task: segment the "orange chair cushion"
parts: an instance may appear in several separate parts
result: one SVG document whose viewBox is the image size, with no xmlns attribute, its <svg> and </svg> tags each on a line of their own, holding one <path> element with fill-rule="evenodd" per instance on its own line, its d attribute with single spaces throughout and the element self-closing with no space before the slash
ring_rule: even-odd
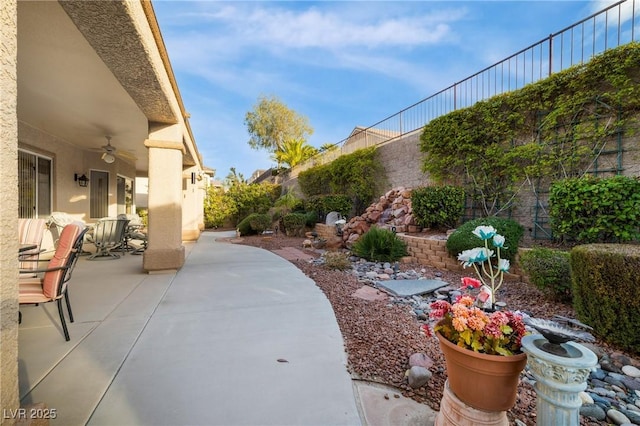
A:
<svg viewBox="0 0 640 426">
<path fill-rule="evenodd" d="M 76 224 L 69 224 L 64 227 L 60 236 L 56 250 L 53 257 L 47 265 L 47 269 L 65 266 L 67 262 L 76 239 L 81 231 L 81 227 Z M 57 297 L 58 287 L 61 283 L 61 280 L 66 271 L 62 269 L 50 272 L 46 272 L 42 280 L 42 291 L 44 296 L 52 300 Z"/>
<path fill-rule="evenodd" d="M 22 304 L 43 303 L 51 301 L 51 299 L 46 297 L 43 292 L 42 286 L 39 279 L 38 282 L 21 282 L 26 280 L 20 280 L 19 291 L 19 303 Z"/>
</svg>

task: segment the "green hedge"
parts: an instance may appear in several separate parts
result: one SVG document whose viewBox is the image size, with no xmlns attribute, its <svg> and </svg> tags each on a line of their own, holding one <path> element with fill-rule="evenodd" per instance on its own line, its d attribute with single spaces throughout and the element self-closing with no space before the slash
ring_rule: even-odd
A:
<svg viewBox="0 0 640 426">
<path fill-rule="evenodd" d="M 249 215 L 238 223 L 237 228 L 241 235 L 249 235 L 260 234 L 267 229 L 271 228 L 272 220 L 270 215 L 266 214 L 256 213 L 255 213 Z"/>
<path fill-rule="evenodd" d="M 411 195 L 412 209 L 415 220 L 421 226 L 428 228 L 443 228 L 448 229 L 455 228 L 464 212 L 465 196 L 464 189 L 458 186 L 448 185 L 441 186 L 430 186 L 417 188 L 412 191 Z"/>
<path fill-rule="evenodd" d="M 353 210 L 350 215 L 358 215 L 362 213 L 382 190 L 385 182 L 384 169 L 382 164 L 378 157 L 377 150 L 373 147 L 358 150 L 350 154 L 341 156 L 330 163 L 305 170 L 298 175 L 298 181 L 301 191 L 307 198 L 317 195 L 342 194 L 349 196 Z"/>
<path fill-rule="evenodd" d="M 585 176 L 586 177 L 565 179 L 553 183 L 550 189 L 549 212 L 553 234 L 557 239 L 582 242 L 626 242 L 640 239 L 640 179 L 623 176 L 600 178 Z"/>
<path fill-rule="evenodd" d="M 286 235 L 289 236 L 303 236 L 306 223 L 307 223 L 307 215 L 303 213 L 290 213 L 283 216 L 282 221 Z"/>
<path fill-rule="evenodd" d="M 572 291 L 571 272 L 569 258 L 569 252 L 566 251 L 540 247 L 527 250 L 521 253 L 519 261 L 522 268 L 532 283 L 544 293 L 553 299 L 565 302 L 571 301 L 572 297 Z"/>
<path fill-rule="evenodd" d="M 482 225 L 493 226 L 497 231 L 497 233 L 505 237 L 505 246 L 501 251 L 501 257 L 510 260 L 512 264 L 518 251 L 518 246 L 524 233 L 524 229 L 519 223 L 514 220 L 496 217 L 487 217 L 472 220 L 465 223 L 459 227 L 448 237 L 446 245 L 447 250 L 451 255 L 455 257 L 463 251 L 477 247 L 484 247 L 484 242 L 472 233 L 475 228 Z"/>
<path fill-rule="evenodd" d="M 640 354 L 640 333 L 638 329 L 640 322 L 640 246 L 627 244 L 592 244 L 576 246 L 570 251 L 570 262 L 572 274 L 573 305 L 579 319 L 594 328 L 594 333 L 602 339 L 625 350 Z"/>
<path fill-rule="evenodd" d="M 318 195 L 310 197 L 305 201 L 304 205 L 307 212 L 316 212 L 319 218 L 325 218 L 327 214 L 333 211 L 338 212 L 347 218 L 352 213 L 353 205 L 350 197 L 346 195 L 336 194 L 331 194 L 329 195 Z"/>
</svg>

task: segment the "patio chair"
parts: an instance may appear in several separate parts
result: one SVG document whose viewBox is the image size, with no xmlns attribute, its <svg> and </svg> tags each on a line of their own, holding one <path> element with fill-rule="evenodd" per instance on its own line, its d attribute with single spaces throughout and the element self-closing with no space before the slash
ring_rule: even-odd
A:
<svg viewBox="0 0 640 426">
<path fill-rule="evenodd" d="M 70 322 L 74 322 L 68 292 L 68 284 L 82 247 L 83 241 L 87 228 L 77 224 L 68 224 L 62 231 L 55 252 L 46 269 L 30 270 L 28 272 L 36 272 L 42 276 L 19 278 L 19 304 L 35 304 L 53 302 L 57 302 L 60 319 L 66 341 L 70 340 L 69 334 L 64 315 L 61 299 L 65 299 Z"/>
<path fill-rule="evenodd" d="M 74 223 L 81 225 L 82 227 L 86 227 L 86 223 L 65 212 L 52 212 L 47 221 L 47 225 L 50 231 L 53 240 L 53 244 L 54 250 L 57 245 L 57 242 L 64 227 L 69 224 Z M 80 254 L 90 254 L 84 251 Z M 85 233 L 85 240 L 87 239 L 87 235 Z"/>
<path fill-rule="evenodd" d="M 96 248 L 96 252 L 87 258 L 91 260 L 102 258 L 103 259 L 116 259 L 121 257 L 114 251 L 124 244 L 125 235 L 129 221 L 130 220 L 124 219 L 105 218 L 98 220 L 92 229 L 92 232 L 88 239 Z"/>
<path fill-rule="evenodd" d="M 129 221 L 122 246 L 117 250 L 122 251 L 129 251 L 133 254 L 142 254 L 147 246 L 147 235 L 144 224 L 141 217 L 137 214 L 121 214 L 116 217 L 119 219 L 128 219 Z M 137 246 L 129 244 L 133 240 L 140 241 L 141 245 Z"/>
<path fill-rule="evenodd" d="M 32 245 L 37 247 L 27 250 L 21 251 L 19 254 L 19 258 L 20 262 L 19 267 L 22 270 L 28 270 L 37 269 L 41 251 L 41 246 L 46 226 L 46 219 L 26 218 L 18 218 L 19 232 L 19 241 L 20 245 Z"/>
</svg>

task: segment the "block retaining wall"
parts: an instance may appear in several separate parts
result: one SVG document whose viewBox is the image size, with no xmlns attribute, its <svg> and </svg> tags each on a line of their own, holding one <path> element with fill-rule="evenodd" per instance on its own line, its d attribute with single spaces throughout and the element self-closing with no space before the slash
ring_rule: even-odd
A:
<svg viewBox="0 0 640 426">
<path fill-rule="evenodd" d="M 401 234 L 397 234 L 401 239 L 407 243 L 407 248 L 409 255 L 406 259 L 407 262 L 413 262 L 438 269 L 460 272 L 467 272 L 472 276 L 476 276 L 472 268 L 464 269 L 456 257 L 451 256 L 446 249 L 446 239 L 412 236 Z M 517 255 L 516 260 L 510 269 L 510 273 L 505 274 L 505 279 L 511 280 L 526 281 L 526 277 L 517 263 Z"/>
<path fill-rule="evenodd" d="M 459 272 L 468 272 L 471 277 L 475 275 L 471 268 L 464 269 L 458 260 L 447 252 L 446 247 L 446 239 L 429 237 L 424 237 L 402 234 L 397 234 L 401 239 L 407 243 L 407 248 L 409 255 L 402 260 L 406 263 L 417 263 L 421 265 L 428 266 L 438 269 Z M 334 225 L 316 224 L 315 230 L 319 237 L 328 241 L 336 237 L 336 229 Z M 511 272 L 505 275 L 505 279 L 529 282 L 527 278 L 517 263 L 517 257 L 510 269 Z"/>
</svg>

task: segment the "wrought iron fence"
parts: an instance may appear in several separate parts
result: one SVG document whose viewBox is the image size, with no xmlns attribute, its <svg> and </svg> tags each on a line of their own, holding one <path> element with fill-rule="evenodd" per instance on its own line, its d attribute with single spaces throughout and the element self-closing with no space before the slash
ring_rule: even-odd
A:
<svg viewBox="0 0 640 426">
<path fill-rule="evenodd" d="M 477 102 L 504 93 L 513 91 L 575 65 L 585 63 L 594 56 L 607 50 L 638 40 L 640 29 L 640 0 L 622 0 L 573 24 L 454 84 L 366 128 L 355 130 L 350 136 L 335 144 L 339 148 L 318 154 L 304 163 L 293 168 L 290 173 L 291 178 L 296 177 L 299 173 L 312 167 L 330 162 L 341 155 L 347 154 L 362 148 L 384 144 L 408 134 L 419 130 L 432 120 L 455 110 L 471 106 Z"/>
</svg>

